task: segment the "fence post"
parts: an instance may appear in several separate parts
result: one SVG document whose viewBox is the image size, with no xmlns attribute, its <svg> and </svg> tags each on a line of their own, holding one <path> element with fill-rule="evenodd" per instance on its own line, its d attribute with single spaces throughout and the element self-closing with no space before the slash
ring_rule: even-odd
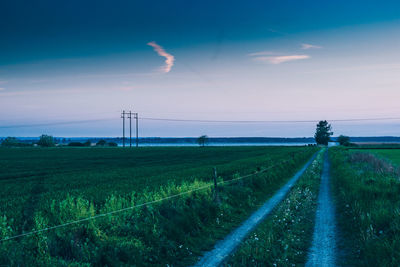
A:
<svg viewBox="0 0 400 267">
<path fill-rule="evenodd" d="M 220 204 L 220 201 L 218 193 L 217 178 L 217 170 L 215 166 L 214 168 L 214 174 L 213 178 L 214 182 L 214 199 L 217 204 Z"/>
</svg>

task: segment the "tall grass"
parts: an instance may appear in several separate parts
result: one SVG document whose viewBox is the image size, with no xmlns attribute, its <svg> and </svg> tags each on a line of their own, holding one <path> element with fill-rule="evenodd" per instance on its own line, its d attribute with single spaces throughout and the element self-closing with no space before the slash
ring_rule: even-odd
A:
<svg viewBox="0 0 400 267">
<path fill-rule="evenodd" d="M 396 171 L 397 166 L 392 166 L 386 161 L 371 154 L 365 154 L 358 152 L 352 153 L 339 148 L 332 148 L 330 153 L 332 165 L 333 186 L 337 210 L 339 228 L 342 238 L 339 244 L 344 257 L 340 257 L 342 265 L 359 266 L 400 266 L 400 186 L 399 177 Z"/>
</svg>

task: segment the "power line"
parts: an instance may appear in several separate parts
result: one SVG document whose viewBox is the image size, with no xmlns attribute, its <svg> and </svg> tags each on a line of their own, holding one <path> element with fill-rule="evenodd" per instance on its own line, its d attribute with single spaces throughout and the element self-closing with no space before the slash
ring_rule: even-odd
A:
<svg viewBox="0 0 400 267">
<path fill-rule="evenodd" d="M 180 122 L 188 122 L 211 123 L 314 123 L 320 120 L 212 120 L 190 119 L 185 119 L 163 118 L 141 117 L 141 120 L 163 121 Z M 400 120 L 400 117 L 390 117 L 386 118 L 362 118 L 342 119 L 338 119 L 326 120 L 329 122 L 340 122 L 363 121 L 372 121 L 395 120 Z"/>
<path fill-rule="evenodd" d="M 191 119 L 165 118 L 147 117 L 142 117 L 140 118 L 136 118 L 141 120 L 156 121 L 184 122 L 210 123 L 239 123 L 243 124 L 262 123 L 315 123 L 319 121 L 318 119 L 314 120 L 213 120 Z M 0 129 L 17 128 L 29 128 L 49 126 L 66 125 L 82 124 L 89 123 L 102 122 L 114 120 L 113 118 L 103 118 L 99 119 L 84 120 L 70 121 L 52 122 L 47 123 L 29 124 L 4 125 L 0 125 Z M 327 119 L 328 122 L 345 122 L 368 121 L 381 121 L 396 120 L 400 120 L 400 117 L 383 117 L 381 118 L 361 118 L 339 119 Z M 137 114 L 136 112 L 131 114 Z"/>
</svg>

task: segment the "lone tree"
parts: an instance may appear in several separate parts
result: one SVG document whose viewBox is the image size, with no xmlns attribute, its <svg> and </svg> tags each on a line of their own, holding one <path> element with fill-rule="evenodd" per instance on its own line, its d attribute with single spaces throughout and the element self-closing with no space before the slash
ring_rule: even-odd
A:
<svg viewBox="0 0 400 267">
<path fill-rule="evenodd" d="M 41 135 L 37 144 L 42 147 L 50 147 L 55 146 L 55 141 L 53 137 L 53 136 L 42 134 L 44 135 Z"/>
<path fill-rule="evenodd" d="M 337 138 L 337 142 L 338 141 L 340 145 L 345 146 L 349 146 L 350 144 L 350 137 L 342 135 L 341 135 Z"/>
<path fill-rule="evenodd" d="M 203 147 L 207 144 L 205 143 L 208 143 L 208 137 L 207 135 L 204 135 L 200 136 L 197 140 L 197 144 L 198 142 L 199 146 Z"/>
<path fill-rule="evenodd" d="M 325 120 L 323 121 L 319 121 L 319 123 L 317 124 L 315 136 L 314 135 L 317 144 L 320 145 L 327 145 L 330 140 L 330 136 L 334 133 L 332 132 L 331 131 L 331 125 Z"/>
</svg>

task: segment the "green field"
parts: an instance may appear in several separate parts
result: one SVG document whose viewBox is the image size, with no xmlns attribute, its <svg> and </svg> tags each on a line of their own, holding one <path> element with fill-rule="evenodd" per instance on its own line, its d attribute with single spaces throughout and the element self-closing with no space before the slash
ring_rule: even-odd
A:
<svg viewBox="0 0 400 267">
<path fill-rule="evenodd" d="M 330 149 L 330 157 L 332 164 L 332 179 L 333 191 L 335 196 L 340 237 L 340 247 L 341 255 L 339 265 L 344 266 L 400 266 L 400 186 L 398 166 L 400 155 L 400 150 L 388 149 L 373 149 L 347 150 L 337 147 Z"/>
<path fill-rule="evenodd" d="M 0 248 L 0 263 L 25 266 L 31 265 L 66 266 L 71 264 L 120 266 L 125 264 L 136 265 L 168 264 L 176 266 L 193 263 L 204 249 L 208 249 L 219 238 L 225 235 L 264 201 L 301 167 L 318 148 L 312 147 L 173 147 L 169 148 L 146 148 L 132 149 L 110 148 L 0 148 L 0 213 L 0 237 L 3 238 L 108 212 L 155 200 L 212 183 L 213 166 L 217 168 L 219 181 L 226 180 L 274 166 L 263 174 L 221 187 L 220 192 L 221 205 L 215 202 L 211 188 L 160 203 L 92 221 L 1 243 Z"/>
<path fill-rule="evenodd" d="M 376 154 L 380 156 L 388 159 L 394 163 L 395 164 L 400 164 L 400 149 L 369 149 L 368 152 Z"/>
</svg>

